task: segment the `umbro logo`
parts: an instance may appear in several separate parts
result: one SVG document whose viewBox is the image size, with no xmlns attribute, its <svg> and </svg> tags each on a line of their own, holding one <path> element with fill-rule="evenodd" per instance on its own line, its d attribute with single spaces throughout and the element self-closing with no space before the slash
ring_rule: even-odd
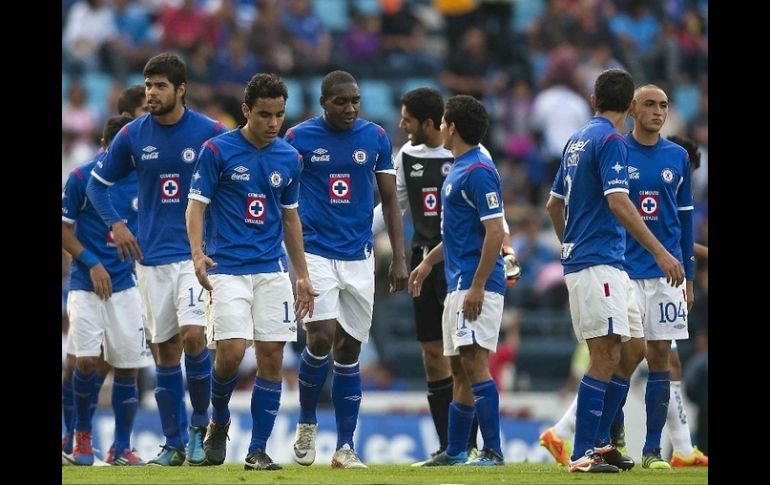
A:
<svg viewBox="0 0 770 485">
<path fill-rule="evenodd" d="M 156 147 L 150 145 L 143 148 L 142 151 L 144 152 L 141 156 L 141 160 L 155 160 L 159 158 L 159 153 Z"/>
<path fill-rule="evenodd" d="M 320 147 L 312 151 L 313 154 L 310 159 L 311 162 L 330 162 L 330 155 L 327 149 L 321 148 Z"/>
<path fill-rule="evenodd" d="M 239 173 L 243 173 L 249 170 L 247 168 L 243 166 L 239 166 L 235 168 L 234 167 L 234 171 Z"/>
<path fill-rule="evenodd" d="M 141 150 L 147 153 L 153 152 L 153 151 L 157 150 L 157 148 L 151 145 L 145 147 Z"/>
</svg>

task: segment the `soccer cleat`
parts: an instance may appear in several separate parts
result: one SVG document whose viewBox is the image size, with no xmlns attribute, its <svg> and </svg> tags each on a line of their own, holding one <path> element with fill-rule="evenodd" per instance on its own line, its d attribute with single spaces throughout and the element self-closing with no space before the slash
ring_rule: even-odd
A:
<svg viewBox="0 0 770 485">
<path fill-rule="evenodd" d="M 470 446 L 467 451 L 468 455 L 466 462 L 469 461 L 474 460 L 480 456 L 480 452 L 478 448 L 475 446 Z"/>
<path fill-rule="evenodd" d="M 225 425 L 219 425 L 210 420 L 207 430 L 206 436 L 203 442 L 203 447 L 207 460 L 210 465 L 220 465 L 225 462 L 226 454 L 226 441 L 229 439 L 228 432 L 230 425 L 230 419 Z"/>
<path fill-rule="evenodd" d="M 695 446 L 693 452 L 689 456 L 685 456 L 678 452 L 674 452 L 670 463 L 672 467 L 708 466 L 708 456 L 704 454 Z"/>
<path fill-rule="evenodd" d="M 113 466 L 143 466 L 146 464 L 139 456 L 135 454 L 136 449 L 126 449 L 116 456 L 114 445 L 109 450 L 105 462 L 106 463 Z"/>
<path fill-rule="evenodd" d="M 293 455 L 295 462 L 301 465 L 308 466 L 314 462 L 316 456 L 315 443 L 317 431 L 317 424 L 302 423 L 298 423 L 296 428 L 295 441 L 293 445 Z"/>
<path fill-rule="evenodd" d="M 411 464 L 410 466 L 416 467 L 423 466 L 429 460 L 433 458 L 444 450 L 440 449 L 436 451 L 431 453 L 429 458 L 425 460 L 419 461 Z"/>
<path fill-rule="evenodd" d="M 442 451 L 442 452 L 433 457 L 425 462 L 422 466 L 448 466 L 461 465 L 465 464 L 468 459 L 468 453 L 464 451 L 455 456 L 449 455 L 446 451 Z"/>
<path fill-rule="evenodd" d="M 332 458 L 331 465 L 332 468 L 342 468 L 355 469 L 368 468 L 359 458 L 356 452 L 346 443 L 338 450 L 334 454 Z"/>
<path fill-rule="evenodd" d="M 625 429 L 623 424 L 618 426 L 611 426 L 610 432 L 611 436 L 611 441 L 623 454 L 627 454 L 626 450 Z"/>
<path fill-rule="evenodd" d="M 630 470 L 636 463 L 628 456 L 624 456 L 622 452 L 613 444 L 608 444 L 603 447 L 595 448 L 595 452 L 599 454 L 604 458 L 605 462 L 618 468 L 622 471 Z"/>
<path fill-rule="evenodd" d="M 74 464 L 78 466 L 92 466 L 94 463 L 94 452 L 92 446 L 92 435 L 90 431 L 75 431 L 75 441 L 72 454 Z"/>
<path fill-rule="evenodd" d="M 200 427 L 191 425 L 189 428 L 189 434 L 190 438 L 187 446 L 185 450 L 186 456 L 186 463 L 190 466 L 204 466 L 208 465 L 206 458 L 206 454 L 204 450 L 203 442 L 207 429 L 208 428 L 202 426 Z"/>
<path fill-rule="evenodd" d="M 146 464 L 149 466 L 182 466 L 185 462 L 185 451 L 166 445 L 161 445 L 161 451 L 157 457 L 151 460 Z"/>
<path fill-rule="evenodd" d="M 558 464 L 567 466 L 570 462 L 569 457 L 569 442 L 563 440 L 557 436 L 553 427 L 547 429 L 540 435 L 539 439 L 540 445 L 546 448 L 554 458 Z"/>
<path fill-rule="evenodd" d="M 494 450 L 490 448 L 484 448 L 478 455 L 475 459 L 468 459 L 465 464 L 469 466 L 501 466 L 505 464 L 503 457 Z"/>
<path fill-rule="evenodd" d="M 671 464 L 670 464 L 661 458 L 661 452 L 660 448 L 655 448 L 648 453 L 644 453 L 642 457 L 642 467 L 649 469 L 670 469 L 672 468 Z"/>
<path fill-rule="evenodd" d="M 568 462 L 569 472 L 600 473 L 618 473 L 619 469 L 615 466 L 607 463 L 602 455 L 593 450 L 588 449 L 584 455 L 575 461 Z"/>
<path fill-rule="evenodd" d="M 69 466 L 74 465 L 74 457 L 72 456 L 72 452 L 74 437 L 74 435 L 66 434 L 62 438 L 62 466 Z"/>
<path fill-rule="evenodd" d="M 283 468 L 274 462 L 266 453 L 263 449 L 258 449 L 253 452 L 248 454 L 245 460 L 244 470 L 279 470 Z"/>
</svg>

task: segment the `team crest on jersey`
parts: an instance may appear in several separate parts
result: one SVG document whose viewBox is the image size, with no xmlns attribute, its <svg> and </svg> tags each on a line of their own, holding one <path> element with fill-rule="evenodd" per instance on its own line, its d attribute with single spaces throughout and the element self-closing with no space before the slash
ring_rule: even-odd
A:
<svg viewBox="0 0 770 485">
<path fill-rule="evenodd" d="M 280 186 L 282 182 L 282 178 L 281 174 L 277 171 L 275 171 L 270 174 L 269 179 L 271 185 L 276 188 Z"/>
<path fill-rule="evenodd" d="M 161 203 L 180 203 L 180 198 L 181 186 L 179 174 L 160 174 L 160 185 Z"/>
<path fill-rule="evenodd" d="M 329 179 L 329 195 L 331 203 L 350 203 L 351 195 L 351 181 L 350 174 L 330 174 Z"/>
<path fill-rule="evenodd" d="M 361 165 L 365 164 L 366 163 L 368 158 L 367 155 L 366 151 L 365 151 L 361 149 L 356 149 L 353 153 L 353 158 L 355 162 Z"/>
<path fill-rule="evenodd" d="M 434 216 L 438 215 L 439 200 L 438 197 L 438 187 L 426 187 L 422 189 L 422 207 L 424 216 Z"/>
<path fill-rule="evenodd" d="M 451 169 L 452 163 L 450 162 L 444 162 L 446 163 L 442 164 L 441 169 L 442 176 L 446 177 L 449 173 Z"/>
<path fill-rule="evenodd" d="M 262 194 L 249 193 L 246 200 L 245 222 L 249 224 L 264 224 L 266 211 L 266 196 Z"/>
<path fill-rule="evenodd" d="M 486 201 L 489 209 L 492 209 L 499 208 L 500 204 L 499 205 L 499 200 L 497 195 L 495 192 L 491 192 L 485 194 Z"/>
<path fill-rule="evenodd" d="M 181 155 L 182 159 L 185 163 L 190 163 L 194 162 L 196 157 L 196 153 L 194 149 L 189 147 L 183 150 Z"/>
<path fill-rule="evenodd" d="M 450 195 L 452 189 L 452 185 L 451 183 L 447 183 L 444 189 L 444 196 L 447 197 Z"/>
<path fill-rule="evenodd" d="M 674 173 L 671 169 L 667 168 L 665 168 L 661 173 L 662 180 L 667 183 L 669 183 L 673 182 L 674 178 Z"/>
<path fill-rule="evenodd" d="M 658 191 L 640 191 L 638 200 L 639 206 L 639 211 L 640 215 L 643 220 L 657 220 L 660 206 L 660 196 Z"/>
</svg>

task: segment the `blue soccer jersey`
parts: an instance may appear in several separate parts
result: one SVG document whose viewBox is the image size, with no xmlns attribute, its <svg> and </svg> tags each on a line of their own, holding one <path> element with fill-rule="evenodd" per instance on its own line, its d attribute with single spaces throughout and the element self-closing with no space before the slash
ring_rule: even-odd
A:
<svg viewBox="0 0 770 485">
<path fill-rule="evenodd" d="M 383 128 L 366 120 L 358 119 L 350 130 L 339 132 L 334 130 L 320 117 L 315 117 L 289 129 L 286 134 L 286 140 L 302 155 L 303 167 L 301 179 L 299 212 L 303 228 L 305 251 L 330 259 L 345 260 L 359 260 L 366 259 L 373 246 L 372 227 L 375 173 L 387 173 L 395 175 L 392 159 L 392 147 L 390 139 Z"/>
<path fill-rule="evenodd" d="M 442 234 L 445 275 L 449 292 L 470 288 L 480 260 L 485 235 L 484 220 L 503 217 L 503 210 L 500 177 L 491 159 L 483 154 L 479 147 L 475 147 L 456 159 L 442 186 Z M 501 294 L 505 293 L 506 285 L 503 258 L 501 254 L 485 285 L 485 290 Z"/>
<path fill-rule="evenodd" d="M 222 124 L 186 107 L 182 118 L 174 125 L 162 125 L 151 115 L 145 115 L 124 126 L 111 143 L 104 161 L 94 168 L 94 176 L 104 184 L 110 185 L 135 170 L 138 176 L 139 211 L 137 240 L 143 254 L 142 264 L 150 266 L 166 264 L 190 259 L 190 252 L 185 223 L 185 213 L 192 174 L 200 147 L 210 138 L 226 131 Z M 98 207 L 101 213 L 106 213 L 103 207 Z"/>
<path fill-rule="evenodd" d="M 655 145 L 649 146 L 639 144 L 630 133 L 625 137 L 629 147 L 628 172 L 630 187 L 630 198 L 649 229 L 671 254 L 683 263 L 682 234 L 679 211 L 693 211 L 690 165 L 686 150 L 677 144 L 661 137 Z M 629 236 L 627 243 L 625 268 L 632 279 L 655 278 L 665 276 L 650 253 L 633 238 Z M 693 275 L 688 273 L 687 278 L 692 279 Z"/>
<path fill-rule="evenodd" d="M 606 195 L 616 192 L 629 193 L 627 170 L 628 148 L 623 138 L 608 119 L 596 115 L 579 131 L 570 138 L 564 150 L 560 166 L 551 189 L 551 196 L 565 200 L 565 227 L 562 246 L 561 261 L 566 275 L 596 265 L 609 265 L 623 270 L 626 231 L 610 210 Z"/>
<path fill-rule="evenodd" d="M 287 271 L 285 252 L 282 247 L 283 229 L 281 218 L 282 210 L 298 207 L 301 160 L 296 150 L 281 138 L 261 149 L 254 146 L 243 136 L 239 128 L 207 141 L 203 146 L 192 180 L 189 198 L 208 204 L 206 215 L 205 253 L 216 262 L 217 266 L 207 271 L 212 274 L 230 274 L 239 275 Z"/>
<path fill-rule="evenodd" d="M 91 175 L 91 171 L 107 153 L 103 151 L 90 162 L 73 170 L 70 174 L 62 194 L 62 221 L 75 225 L 75 235 L 84 247 L 96 256 L 110 275 L 113 291 L 117 292 L 136 286 L 132 274 L 134 261 L 121 261 L 111 236 L 111 232 L 86 196 L 86 187 Z M 137 220 L 137 179 L 134 173 L 109 188 L 110 197 L 116 210 L 132 231 L 136 230 Z M 74 257 L 71 268 L 70 290 L 78 290 L 93 291 L 89 268 Z"/>
</svg>

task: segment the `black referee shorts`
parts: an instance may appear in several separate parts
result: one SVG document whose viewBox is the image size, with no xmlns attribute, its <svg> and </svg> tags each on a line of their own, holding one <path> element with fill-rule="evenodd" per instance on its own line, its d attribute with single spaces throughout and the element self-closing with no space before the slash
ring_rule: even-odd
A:
<svg viewBox="0 0 770 485">
<path fill-rule="evenodd" d="M 447 289 L 443 262 L 434 266 L 431 272 L 423 284 L 420 296 L 413 299 L 413 308 L 415 321 L 417 340 L 423 342 L 442 340 L 442 317 Z M 423 248 L 418 246 L 412 249 L 411 269 L 413 269 L 423 261 Z"/>
</svg>

